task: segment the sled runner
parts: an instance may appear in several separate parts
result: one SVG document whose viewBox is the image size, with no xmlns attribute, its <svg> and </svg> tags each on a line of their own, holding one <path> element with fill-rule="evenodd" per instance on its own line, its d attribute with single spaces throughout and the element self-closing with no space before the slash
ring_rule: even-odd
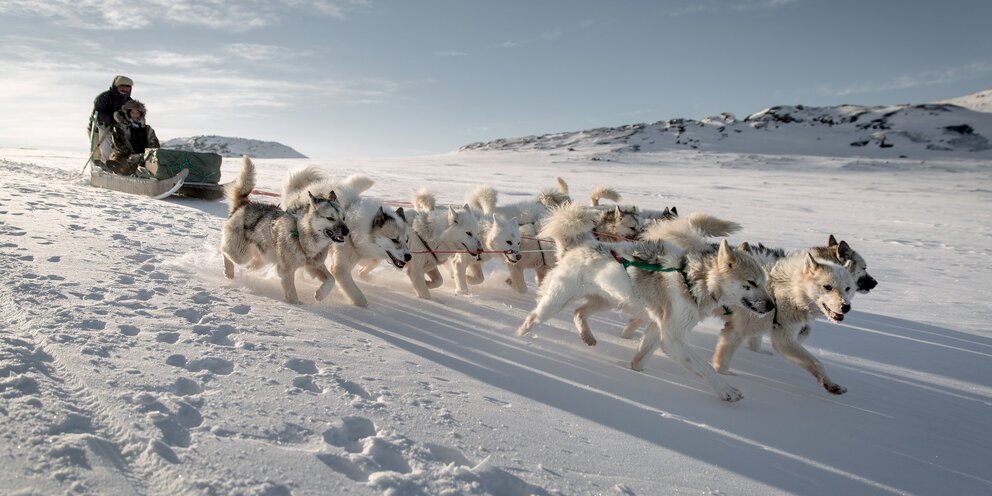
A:
<svg viewBox="0 0 992 496">
<path fill-rule="evenodd" d="M 173 176 L 165 179 L 146 178 L 135 176 L 124 176 L 103 170 L 98 166 L 92 166 L 91 171 L 91 185 L 111 190 L 151 197 L 155 199 L 164 199 L 175 193 L 184 186 L 185 180 L 189 174 L 189 169 L 183 169 Z"/>
</svg>

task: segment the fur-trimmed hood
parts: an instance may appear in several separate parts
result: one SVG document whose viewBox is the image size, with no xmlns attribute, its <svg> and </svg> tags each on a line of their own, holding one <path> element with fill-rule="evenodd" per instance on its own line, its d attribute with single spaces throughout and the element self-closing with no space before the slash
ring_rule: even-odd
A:
<svg viewBox="0 0 992 496">
<path fill-rule="evenodd" d="M 145 119 L 147 110 L 144 104 L 137 100 L 132 99 L 123 105 L 120 110 L 116 111 L 114 114 L 114 118 L 117 123 L 123 125 L 127 125 L 133 121 L 128 117 L 130 110 L 137 109 L 140 113 L 140 117 L 132 122 L 137 123 L 141 125 L 145 125 Z"/>
</svg>

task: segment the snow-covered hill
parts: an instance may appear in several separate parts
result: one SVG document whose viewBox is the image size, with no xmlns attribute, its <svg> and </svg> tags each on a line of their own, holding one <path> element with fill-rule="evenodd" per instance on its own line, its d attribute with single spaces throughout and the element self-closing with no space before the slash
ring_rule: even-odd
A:
<svg viewBox="0 0 992 496">
<path fill-rule="evenodd" d="M 728 112 L 701 120 L 679 119 L 614 127 L 497 140 L 464 146 L 459 150 L 553 150 L 602 152 L 601 160 L 618 153 L 692 149 L 744 153 L 781 153 L 805 155 L 860 156 L 884 158 L 934 158 L 939 157 L 992 158 L 992 114 L 972 110 L 957 105 L 932 103 L 911 105 L 873 106 L 844 105 L 831 107 L 777 106 L 752 114 L 741 120 Z"/>
<path fill-rule="evenodd" d="M 227 137 L 210 135 L 206 136 L 185 137 L 172 139 L 161 144 L 163 148 L 177 149 L 191 151 L 217 153 L 225 157 L 239 157 L 246 154 L 255 158 L 278 159 L 308 158 L 291 147 L 275 142 L 233 137 Z"/>
<path fill-rule="evenodd" d="M 949 103 L 981 112 L 992 112 L 992 88 L 984 90 L 968 95 L 936 102 L 934 103 Z"/>
</svg>

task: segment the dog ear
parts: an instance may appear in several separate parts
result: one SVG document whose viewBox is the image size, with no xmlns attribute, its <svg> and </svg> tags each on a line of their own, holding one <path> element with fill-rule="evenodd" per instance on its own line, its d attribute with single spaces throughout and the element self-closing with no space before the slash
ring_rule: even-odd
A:
<svg viewBox="0 0 992 496">
<path fill-rule="evenodd" d="M 736 258 L 731 249 L 726 239 L 722 239 L 719 246 L 718 255 L 717 259 L 719 267 L 731 269 L 736 261 Z"/>
<path fill-rule="evenodd" d="M 806 252 L 805 262 L 804 269 L 807 274 L 813 274 L 821 269 L 821 264 L 815 260 L 810 252 Z"/>
<path fill-rule="evenodd" d="M 737 249 L 742 252 L 750 252 L 751 248 L 748 242 L 744 241 L 742 241 L 739 245 Z"/>
<path fill-rule="evenodd" d="M 458 216 L 456 212 L 453 207 L 449 205 L 448 213 L 448 217 L 449 223 L 453 224 L 457 224 Z"/>
<path fill-rule="evenodd" d="M 405 223 L 407 220 L 404 211 L 402 207 L 398 207 L 395 212 Z"/>
<path fill-rule="evenodd" d="M 679 215 L 676 207 L 674 206 L 672 206 L 670 211 L 672 216 L 678 217 L 677 216 Z"/>
<path fill-rule="evenodd" d="M 828 245 L 826 246 L 831 247 L 839 245 L 836 239 L 833 234 L 830 234 L 828 240 Z"/>
<path fill-rule="evenodd" d="M 387 216 L 384 211 L 382 206 L 379 207 L 374 217 L 372 222 L 373 228 L 380 228 L 385 224 L 387 220 Z"/>
<path fill-rule="evenodd" d="M 331 190 L 327 200 L 331 202 L 337 202 L 338 200 L 337 193 L 333 190 Z"/>
<path fill-rule="evenodd" d="M 319 199 L 317 198 L 308 190 L 308 194 L 311 206 L 317 207 L 316 206 L 317 202 L 318 204 Z"/>
<path fill-rule="evenodd" d="M 839 260 L 844 261 L 849 261 L 853 259 L 852 253 L 853 251 L 850 247 L 845 241 L 841 240 L 836 246 L 837 254 Z"/>
</svg>

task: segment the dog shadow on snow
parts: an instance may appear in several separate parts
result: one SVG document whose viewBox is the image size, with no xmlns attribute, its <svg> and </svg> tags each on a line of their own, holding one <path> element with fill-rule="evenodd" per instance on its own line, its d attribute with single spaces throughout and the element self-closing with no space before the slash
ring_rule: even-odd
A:
<svg viewBox="0 0 992 496">
<path fill-rule="evenodd" d="M 957 454 L 953 442 L 931 437 L 917 423 L 951 409 L 968 410 L 989 402 L 989 379 L 980 373 L 992 350 L 992 340 L 940 328 L 877 315 L 852 313 L 844 326 L 817 321 L 807 347 L 819 356 L 835 380 L 849 388 L 847 395 L 833 396 L 821 389 L 811 375 L 778 357 L 741 349 L 735 357 L 730 382 L 744 392 L 744 399 L 731 405 L 718 400 L 705 383 L 658 351 L 641 374 L 627 368 L 637 342 L 618 338 L 623 316 L 608 313 L 591 321 L 600 343 L 593 349 L 582 344 L 571 325 L 571 309 L 537 328 L 537 339 L 515 337 L 516 318 L 508 317 L 508 306 L 521 322 L 533 303 L 530 297 L 502 292 L 498 298 L 461 298 L 440 290 L 435 301 L 418 300 L 411 295 L 371 291 L 369 309 L 340 306 L 336 299 L 332 309 L 312 307 L 316 315 L 369 335 L 482 382 L 581 417 L 663 448 L 706 462 L 788 492 L 811 494 L 871 494 L 955 487 L 978 490 L 988 489 L 979 461 L 969 461 L 967 453 Z M 712 319 L 691 337 L 697 353 L 708 358 L 715 344 L 717 323 Z M 971 414 L 984 420 L 978 431 L 992 429 L 987 415 Z M 905 411 L 920 410 L 920 405 L 936 405 L 913 416 L 906 418 Z M 982 384 L 984 390 L 972 391 L 959 382 Z M 936 458 L 923 460 L 917 452 L 923 447 Z M 631 452 L 631 461 L 641 460 L 644 454 Z"/>
</svg>

